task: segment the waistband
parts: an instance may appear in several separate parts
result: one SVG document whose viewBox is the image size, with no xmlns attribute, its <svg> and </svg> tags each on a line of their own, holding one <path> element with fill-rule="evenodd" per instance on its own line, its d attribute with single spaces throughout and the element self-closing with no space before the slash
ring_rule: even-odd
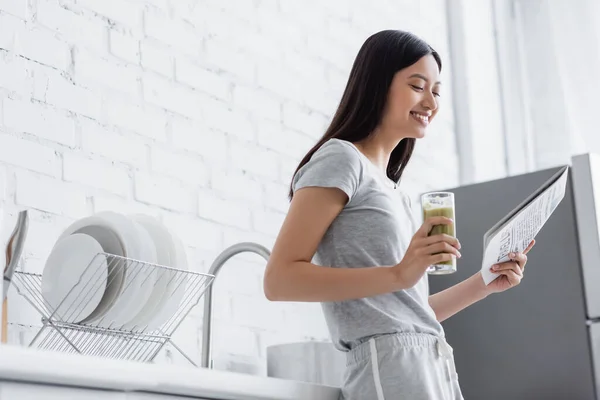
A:
<svg viewBox="0 0 600 400">
<path fill-rule="evenodd" d="M 371 347 L 373 342 L 376 347 L 378 352 L 385 352 L 393 349 L 402 348 L 436 348 L 441 357 L 452 357 L 452 349 L 446 341 L 444 337 L 420 333 L 396 333 L 394 334 L 387 334 L 375 337 L 358 345 L 346 353 L 346 366 L 357 363 L 371 358 Z"/>
</svg>

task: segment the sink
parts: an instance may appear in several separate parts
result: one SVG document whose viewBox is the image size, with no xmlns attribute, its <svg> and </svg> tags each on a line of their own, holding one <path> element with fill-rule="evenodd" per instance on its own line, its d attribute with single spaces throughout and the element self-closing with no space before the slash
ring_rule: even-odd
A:
<svg viewBox="0 0 600 400">
<path fill-rule="evenodd" d="M 266 348 L 267 360 L 267 376 L 272 377 L 337 387 L 341 387 L 346 363 L 346 357 L 344 353 L 336 349 L 331 342 L 314 341 L 287 343 L 269 346 Z"/>
</svg>

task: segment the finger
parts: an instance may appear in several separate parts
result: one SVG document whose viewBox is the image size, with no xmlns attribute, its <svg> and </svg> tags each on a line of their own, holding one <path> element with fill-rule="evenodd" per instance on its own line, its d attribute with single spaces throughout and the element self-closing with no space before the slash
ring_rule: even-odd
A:
<svg viewBox="0 0 600 400">
<path fill-rule="evenodd" d="M 453 220 L 449 218 L 441 216 L 437 216 L 435 217 L 431 217 L 426 219 L 420 229 L 419 228 L 419 233 L 421 237 L 427 237 L 435 225 L 449 225 L 453 223 Z"/>
<path fill-rule="evenodd" d="M 427 238 L 423 240 L 423 244 L 426 245 L 430 245 L 434 243 L 441 242 L 446 242 L 459 249 L 462 248 L 458 239 L 452 236 L 445 234 L 438 234 L 436 235 L 428 236 Z"/>
<path fill-rule="evenodd" d="M 506 262 L 498 264 L 493 265 L 490 269 L 494 272 L 498 273 L 503 271 L 512 270 L 521 274 L 522 270 L 519 265 L 515 262 L 509 261 L 511 262 Z"/>
<path fill-rule="evenodd" d="M 444 242 L 438 242 L 425 247 L 424 251 L 426 255 L 431 255 L 439 253 L 449 253 L 453 254 L 459 258 L 461 257 L 461 253 L 453 246 L 448 243 Z"/>
<path fill-rule="evenodd" d="M 515 270 L 512 270 L 522 279 L 524 274 L 524 270 L 520 268 L 519 268 Z"/>
<path fill-rule="evenodd" d="M 523 252 L 523 254 L 527 254 L 532 248 L 535 244 L 536 243 L 535 239 L 533 239 L 528 246 Z"/>
<path fill-rule="evenodd" d="M 512 286 L 518 285 L 521 282 L 522 276 L 517 274 L 514 270 L 506 270 L 499 272 L 500 275 L 504 275 L 508 278 L 507 279 L 511 285 Z"/>
<path fill-rule="evenodd" d="M 523 269 L 524 269 L 524 267 L 527 262 L 527 255 L 526 255 L 523 253 L 511 253 L 509 256 L 513 261 L 518 263 L 520 268 Z"/>
<path fill-rule="evenodd" d="M 428 265 L 433 265 L 441 263 L 446 261 L 450 261 L 454 258 L 453 254 L 447 253 L 439 253 L 428 257 Z"/>
</svg>

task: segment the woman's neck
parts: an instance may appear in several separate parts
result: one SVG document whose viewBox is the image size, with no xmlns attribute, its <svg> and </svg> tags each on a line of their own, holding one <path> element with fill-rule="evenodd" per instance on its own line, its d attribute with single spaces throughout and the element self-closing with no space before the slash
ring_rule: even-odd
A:
<svg viewBox="0 0 600 400">
<path fill-rule="evenodd" d="M 387 168 L 392 151 L 396 148 L 400 140 L 396 139 L 387 139 L 383 134 L 376 134 L 368 138 L 359 142 L 355 143 L 356 146 L 373 164 L 385 174 L 387 173 Z"/>
</svg>

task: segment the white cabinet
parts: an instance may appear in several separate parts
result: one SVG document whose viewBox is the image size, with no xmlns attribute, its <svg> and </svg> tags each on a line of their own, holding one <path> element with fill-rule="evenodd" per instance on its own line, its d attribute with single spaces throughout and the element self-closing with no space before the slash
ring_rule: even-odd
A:
<svg viewBox="0 0 600 400">
<path fill-rule="evenodd" d="M 127 394 L 123 392 L 109 391 L 93 390 L 63 386 L 55 386 L 29 383 L 9 382 L 0 382 L 0 400 L 37 400 L 41 399 L 48 400 L 64 400 L 68 399 L 87 400 L 127 400 Z"/>
<path fill-rule="evenodd" d="M 0 400 L 72 400 L 172 400 L 190 400 L 190 397 L 182 397 L 163 394 L 143 393 L 128 393 L 119 391 L 103 390 L 99 390 L 62 386 L 58 386 L 28 383 L 12 382 L 0 382 Z M 210 400 L 212 399 L 196 398 L 196 400 Z"/>
</svg>

